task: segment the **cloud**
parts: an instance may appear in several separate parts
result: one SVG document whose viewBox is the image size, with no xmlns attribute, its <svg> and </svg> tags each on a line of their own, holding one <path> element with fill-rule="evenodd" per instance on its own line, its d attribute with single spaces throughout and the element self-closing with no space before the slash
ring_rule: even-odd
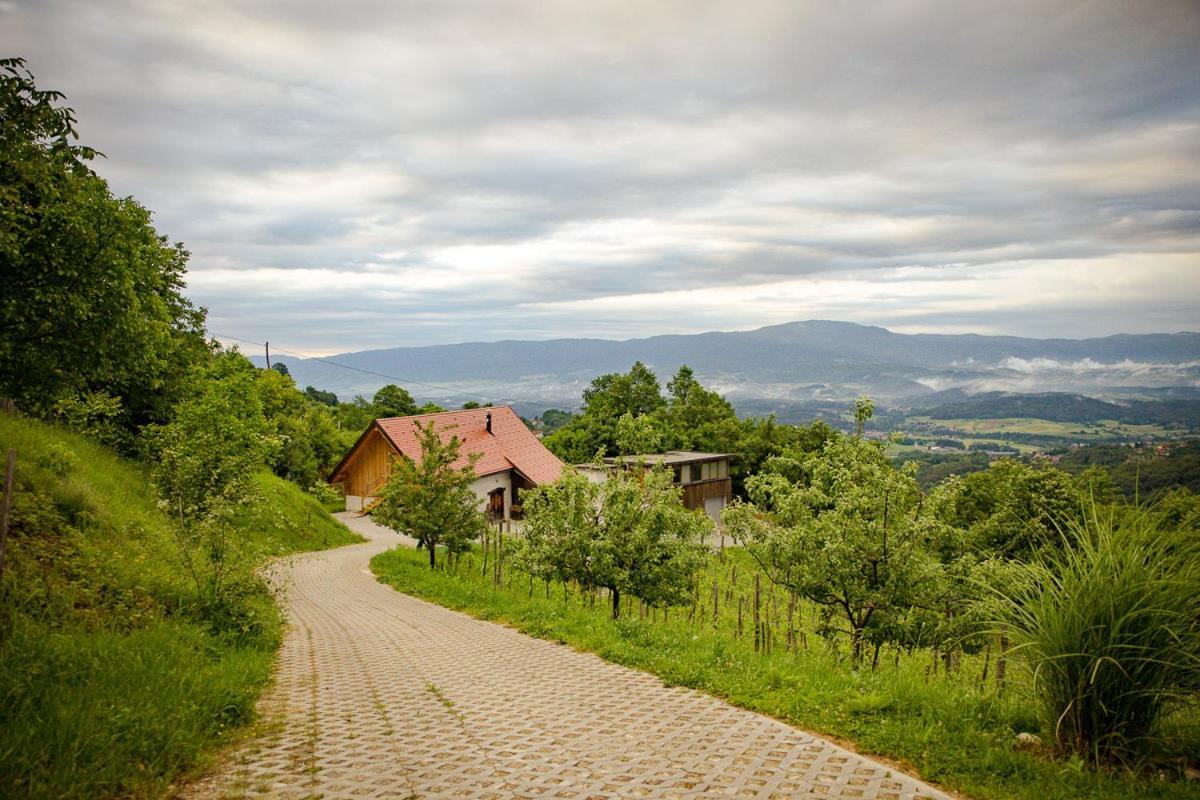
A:
<svg viewBox="0 0 1200 800">
<path fill-rule="evenodd" d="M 324 352 L 402 344 L 565 335 L 624 336 L 758 325 L 815 315 L 882 324 L 898 329 L 1076 336 L 1200 327 L 1200 88 L 1200 9 L 1188 1 L 1134 5 L 1031 2 L 993 8 L 950 2 L 882 2 L 860 15 L 826 3 L 501 2 L 478 5 L 280 0 L 265 3 L 21 0 L 0 6 L 0 47 L 27 57 L 42 87 L 62 89 L 79 114 L 83 140 L 109 154 L 100 167 L 118 193 L 132 194 L 156 212 L 158 227 L 193 252 L 189 291 L 229 333 Z"/>
</svg>

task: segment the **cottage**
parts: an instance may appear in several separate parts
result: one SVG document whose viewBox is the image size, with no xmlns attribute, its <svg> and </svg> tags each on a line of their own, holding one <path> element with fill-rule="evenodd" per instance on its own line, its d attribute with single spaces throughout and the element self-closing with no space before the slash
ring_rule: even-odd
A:
<svg viewBox="0 0 1200 800">
<path fill-rule="evenodd" d="M 603 481 L 610 469 L 627 468 L 643 465 L 645 469 L 664 465 L 672 471 L 675 485 L 683 489 L 683 505 L 690 509 L 703 509 L 707 515 L 715 521 L 720 522 L 720 514 L 732 497 L 732 481 L 730 475 L 731 454 L 695 452 L 691 451 L 670 451 L 665 453 L 636 455 L 617 458 L 606 458 L 603 465 L 589 464 L 577 467 L 593 481 Z"/>
<path fill-rule="evenodd" d="M 511 519 L 521 511 L 520 492 L 558 479 L 563 468 L 562 462 L 541 444 L 510 407 L 501 406 L 374 420 L 330 475 L 330 483 L 341 483 L 345 492 L 347 510 L 363 510 L 369 507 L 390 475 L 393 462 L 402 454 L 419 462 L 421 454 L 415 425 L 432 423 L 444 442 L 456 436 L 462 443 L 456 466 L 468 465 L 471 454 L 480 454 L 474 466 L 476 477 L 472 487 L 484 510 L 496 519 Z"/>
</svg>

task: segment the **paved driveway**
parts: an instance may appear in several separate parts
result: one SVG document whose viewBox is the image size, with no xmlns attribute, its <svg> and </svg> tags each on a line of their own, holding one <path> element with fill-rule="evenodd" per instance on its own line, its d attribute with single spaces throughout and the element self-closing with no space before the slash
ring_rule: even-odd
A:
<svg viewBox="0 0 1200 800">
<path fill-rule="evenodd" d="M 343 520 L 370 538 L 368 543 L 295 557 L 279 565 L 276 577 L 286 588 L 290 629 L 282 649 L 276 682 L 261 704 L 269 732 L 234 755 L 224 770 L 191 789 L 199 797 L 372 798 L 795 798 L 943 798 L 947 796 L 902 774 L 781 723 L 690 690 L 664 687 L 655 677 L 406 596 L 378 583 L 369 572 L 368 559 L 398 542 L 397 536 L 362 519 Z"/>
</svg>

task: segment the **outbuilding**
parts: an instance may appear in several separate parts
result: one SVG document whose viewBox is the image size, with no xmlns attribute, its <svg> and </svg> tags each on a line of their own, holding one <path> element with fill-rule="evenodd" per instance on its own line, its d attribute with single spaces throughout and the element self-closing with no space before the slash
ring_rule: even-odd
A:
<svg viewBox="0 0 1200 800">
<path fill-rule="evenodd" d="M 729 468 L 734 454 L 687 451 L 669 451 L 669 452 L 605 458 L 603 464 L 583 464 L 576 467 L 592 481 L 603 481 L 612 469 L 648 469 L 662 466 L 671 470 L 674 484 L 682 489 L 682 503 L 688 509 L 701 509 L 716 522 L 720 522 L 720 513 L 732 498 L 732 481 Z"/>
</svg>

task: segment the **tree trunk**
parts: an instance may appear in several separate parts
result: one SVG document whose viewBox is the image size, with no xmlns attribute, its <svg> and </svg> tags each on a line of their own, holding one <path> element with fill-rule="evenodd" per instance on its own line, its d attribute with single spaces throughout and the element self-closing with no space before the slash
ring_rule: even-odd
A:
<svg viewBox="0 0 1200 800">
<path fill-rule="evenodd" d="M 619 619 L 620 615 L 620 602 L 621 598 L 619 590 L 615 588 L 610 588 L 612 604 L 612 619 L 615 620 Z"/>
<path fill-rule="evenodd" d="M 436 549 L 434 545 L 429 545 L 428 548 L 430 569 L 436 569 Z"/>
</svg>

